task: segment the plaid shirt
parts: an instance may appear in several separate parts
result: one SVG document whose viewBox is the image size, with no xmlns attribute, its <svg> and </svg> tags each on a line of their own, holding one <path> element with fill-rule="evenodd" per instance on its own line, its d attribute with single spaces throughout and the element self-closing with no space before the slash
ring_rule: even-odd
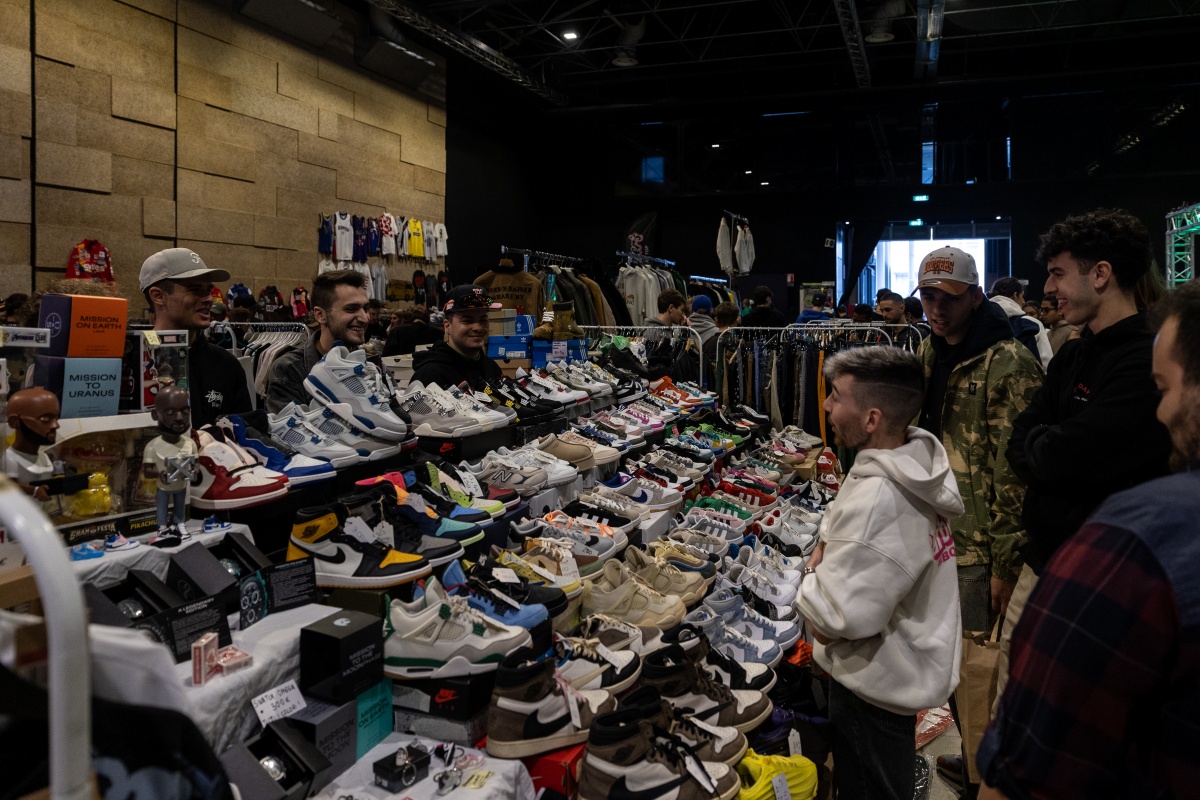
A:
<svg viewBox="0 0 1200 800">
<path fill-rule="evenodd" d="M 1181 718 L 1181 697 L 1194 701 L 1200 666 L 1200 643 L 1182 632 L 1176 596 L 1153 552 L 1141 539 L 1121 527 L 1091 521 L 1063 545 L 1042 574 L 1011 640 L 1010 681 L 978 754 L 978 767 L 985 780 L 1011 798 L 1194 797 L 1200 786 L 1200 722 Z M 1171 719 L 1176 735 L 1164 732 L 1163 719 Z M 1180 730 L 1191 729 L 1192 735 L 1179 735 Z"/>
</svg>

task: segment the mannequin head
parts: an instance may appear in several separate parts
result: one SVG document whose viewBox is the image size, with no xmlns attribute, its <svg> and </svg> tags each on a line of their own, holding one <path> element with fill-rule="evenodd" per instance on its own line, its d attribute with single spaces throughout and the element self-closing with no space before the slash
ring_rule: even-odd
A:
<svg viewBox="0 0 1200 800">
<path fill-rule="evenodd" d="M 36 455 L 41 447 L 54 444 L 59 426 L 60 406 L 59 399 L 51 392 L 41 387 L 32 387 L 18 390 L 10 396 L 7 408 L 7 422 L 15 433 L 13 449 L 24 454 Z"/>
</svg>

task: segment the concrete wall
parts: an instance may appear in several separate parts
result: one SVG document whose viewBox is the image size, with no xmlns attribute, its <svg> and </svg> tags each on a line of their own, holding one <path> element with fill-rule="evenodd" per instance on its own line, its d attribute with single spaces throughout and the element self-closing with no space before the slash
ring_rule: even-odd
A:
<svg viewBox="0 0 1200 800">
<path fill-rule="evenodd" d="M 73 245 L 85 238 L 99 239 L 111 250 L 118 286 L 141 308 L 136 276 L 145 257 L 173 245 L 194 248 L 210 266 L 225 268 L 255 291 L 272 282 L 285 291 L 316 276 L 318 213 L 338 211 L 377 216 L 384 211 L 444 222 L 446 174 L 445 110 L 421 95 L 354 66 L 352 59 L 354 12 L 337 9 L 350 23 L 319 51 L 234 13 L 228 0 L 0 0 L 0 294 L 37 287 L 62 276 Z"/>
</svg>

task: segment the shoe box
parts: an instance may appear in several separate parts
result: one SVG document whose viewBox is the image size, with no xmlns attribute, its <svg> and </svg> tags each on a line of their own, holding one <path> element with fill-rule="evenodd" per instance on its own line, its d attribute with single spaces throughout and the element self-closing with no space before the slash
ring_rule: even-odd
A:
<svg viewBox="0 0 1200 800">
<path fill-rule="evenodd" d="M 467 721 L 482 708 L 486 709 L 490 702 L 495 684 L 495 671 L 476 675 L 438 679 L 398 680 L 392 681 L 392 702 L 395 708 L 428 714 L 450 720 Z"/>
<path fill-rule="evenodd" d="M 588 339 L 578 340 L 562 340 L 556 341 L 532 340 L 532 360 L 534 368 L 544 367 L 551 361 L 580 361 L 587 360 Z"/>
<path fill-rule="evenodd" d="M 60 400 L 62 418 L 69 418 L 113 416 L 118 412 L 121 380 L 121 358 L 84 358 L 38 355 L 35 364 L 34 384 L 45 388 L 54 393 Z"/>
<path fill-rule="evenodd" d="M 642 543 L 649 543 L 662 538 L 675 527 L 674 522 L 674 514 L 669 510 L 651 512 L 643 519 L 639 526 Z"/>
<path fill-rule="evenodd" d="M 126 332 L 122 358 L 119 408 L 123 413 L 152 410 L 160 379 L 170 377 L 188 376 L 188 331 L 166 331 L 132 330 Z"/>
<path fill-rule="evenodd" d="M 227 614 L 236 613 L 240 607 L 238 587 L 238 580 L 218 559 L 209 549 L 198 542 L 193 543 L 170 554 L 165 582 L 187 601 L 211 596 L 216 598 Z"/>
<path fill-rule="evenodd" d="M 516 380 L 518 371 L 529 372 L 532 368 L 531 350 L 530 354 L 523 358 L 518 358 L 506 355 L 503 359 L 499 358 L 494 358 L 503 375 Z"/>
<path fill-rule="evenodd" d="M 494 335 L 489 337 L 487 347 L 487 358 L 504 361 L 514 359 L 531 359 L 531 339 L 527 336 L 505 335 Z"/>
<path fill-rule="evenodd" d="M 43 297 L 39 307 L 39 327 L 50 330 L 50 343 L 45 355 L 75 359 L 120 359 L 124 351 L 128 312 L 128 299 L 116 298 L 50 294 Z"/>
<path fill-rule="evenodd" d="M 393 721 L 395 731 L 475 748 L 486 737 L 487 715 L 487 707 L 485 703 L 475 715 L 464 720 L 448 719 L 439 715 L 420 712 L 405 708 L 393 707 Z"/>
<path fill-rule="evenodd" d="M 496 337 L 517 337 L 517 315 L 515 309 L 496 309 L 489 311 L 489 330 L 496 332 Z"/>
<path fill-rule="evenodd" d="M 145 631 L 154 640 L 166 645 L 178 664 L 191 659 L 191 644 L 203 634 L 209 632 L 218 633 L 218 647 L 230 646 L 232 642 L 228 620 L 224 607 L 216 596 L 189 600 L 148 570 L 130 569 L 122 582 L 101 590 L 99 596 L 94 592 L 85 592 L 85 598 L 89 598 L 89 608 L 95 610 L 97 623 L 103 618 L 121 627 L 111 608 L 99 598 L 105 597 L 128 620 L 124 625 Z"/>
<path fill-rule="evenodd" d="M 342 704 L 334 704 L 312 697 L 306 697 L 306 707 L 288 717 L 292 724 L 329 760 L 332 767 L 331 774 L 336 776 L 348 769 L 392 732 L 392 680 L 385 679 L 364 692 Z"/>
<path fill-rule="evenodd" d="M 580 744 L 571 747 L 521 759 L 530 774 L 535 790 L 540 791 L 544 790 L 558 792 L 569 797 L 576 797 L 578 792 L 578 776 L 586 745 Z"/>
<path fill-rule="evenodd" d="M 241 796 L 258 800 L 301 800 L 329 784 L 339 773 L 335 772 L 329 761 L 295 724 L 286 718 L 269 723 L 261 732 L 242 744 L 235 745 L 221 754 L 220 759 L 230 782 L 238 786 Z M 277 779 L 271 777 L 263 763 L 268 760 L 283 773 Z"/>
<path fill-rule="evenodd" d="M 514 335 L 526 337 L 531 337 L 538 324 L 534 316 L 525 314 L 527 315 L 517 315 L 514 322 Z"/>
<path fill-rule="evenodd" d="M 300 677 L 298 685 L 302 692 L 328 702 L 343 704 L 383 680 L 384 647 L 382 625 L 378 616 L 353 610 L 342 609 L 323 619 L 302 628 L 300 632 Z"/>
</svg>

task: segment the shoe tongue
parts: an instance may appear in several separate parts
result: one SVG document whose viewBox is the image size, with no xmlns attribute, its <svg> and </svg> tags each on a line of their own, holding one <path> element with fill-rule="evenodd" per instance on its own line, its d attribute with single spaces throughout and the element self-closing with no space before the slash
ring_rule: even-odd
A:
<svg viewBox="0 0 1200 800">
<path fill-rule="evenodd" d="M 426 582 L 425 586 L 427 598 L 427 604 L 442 603 L 448 602 L 449 597 L 445 590 L 436 577 L 431 577 Z"/>
</svg>

